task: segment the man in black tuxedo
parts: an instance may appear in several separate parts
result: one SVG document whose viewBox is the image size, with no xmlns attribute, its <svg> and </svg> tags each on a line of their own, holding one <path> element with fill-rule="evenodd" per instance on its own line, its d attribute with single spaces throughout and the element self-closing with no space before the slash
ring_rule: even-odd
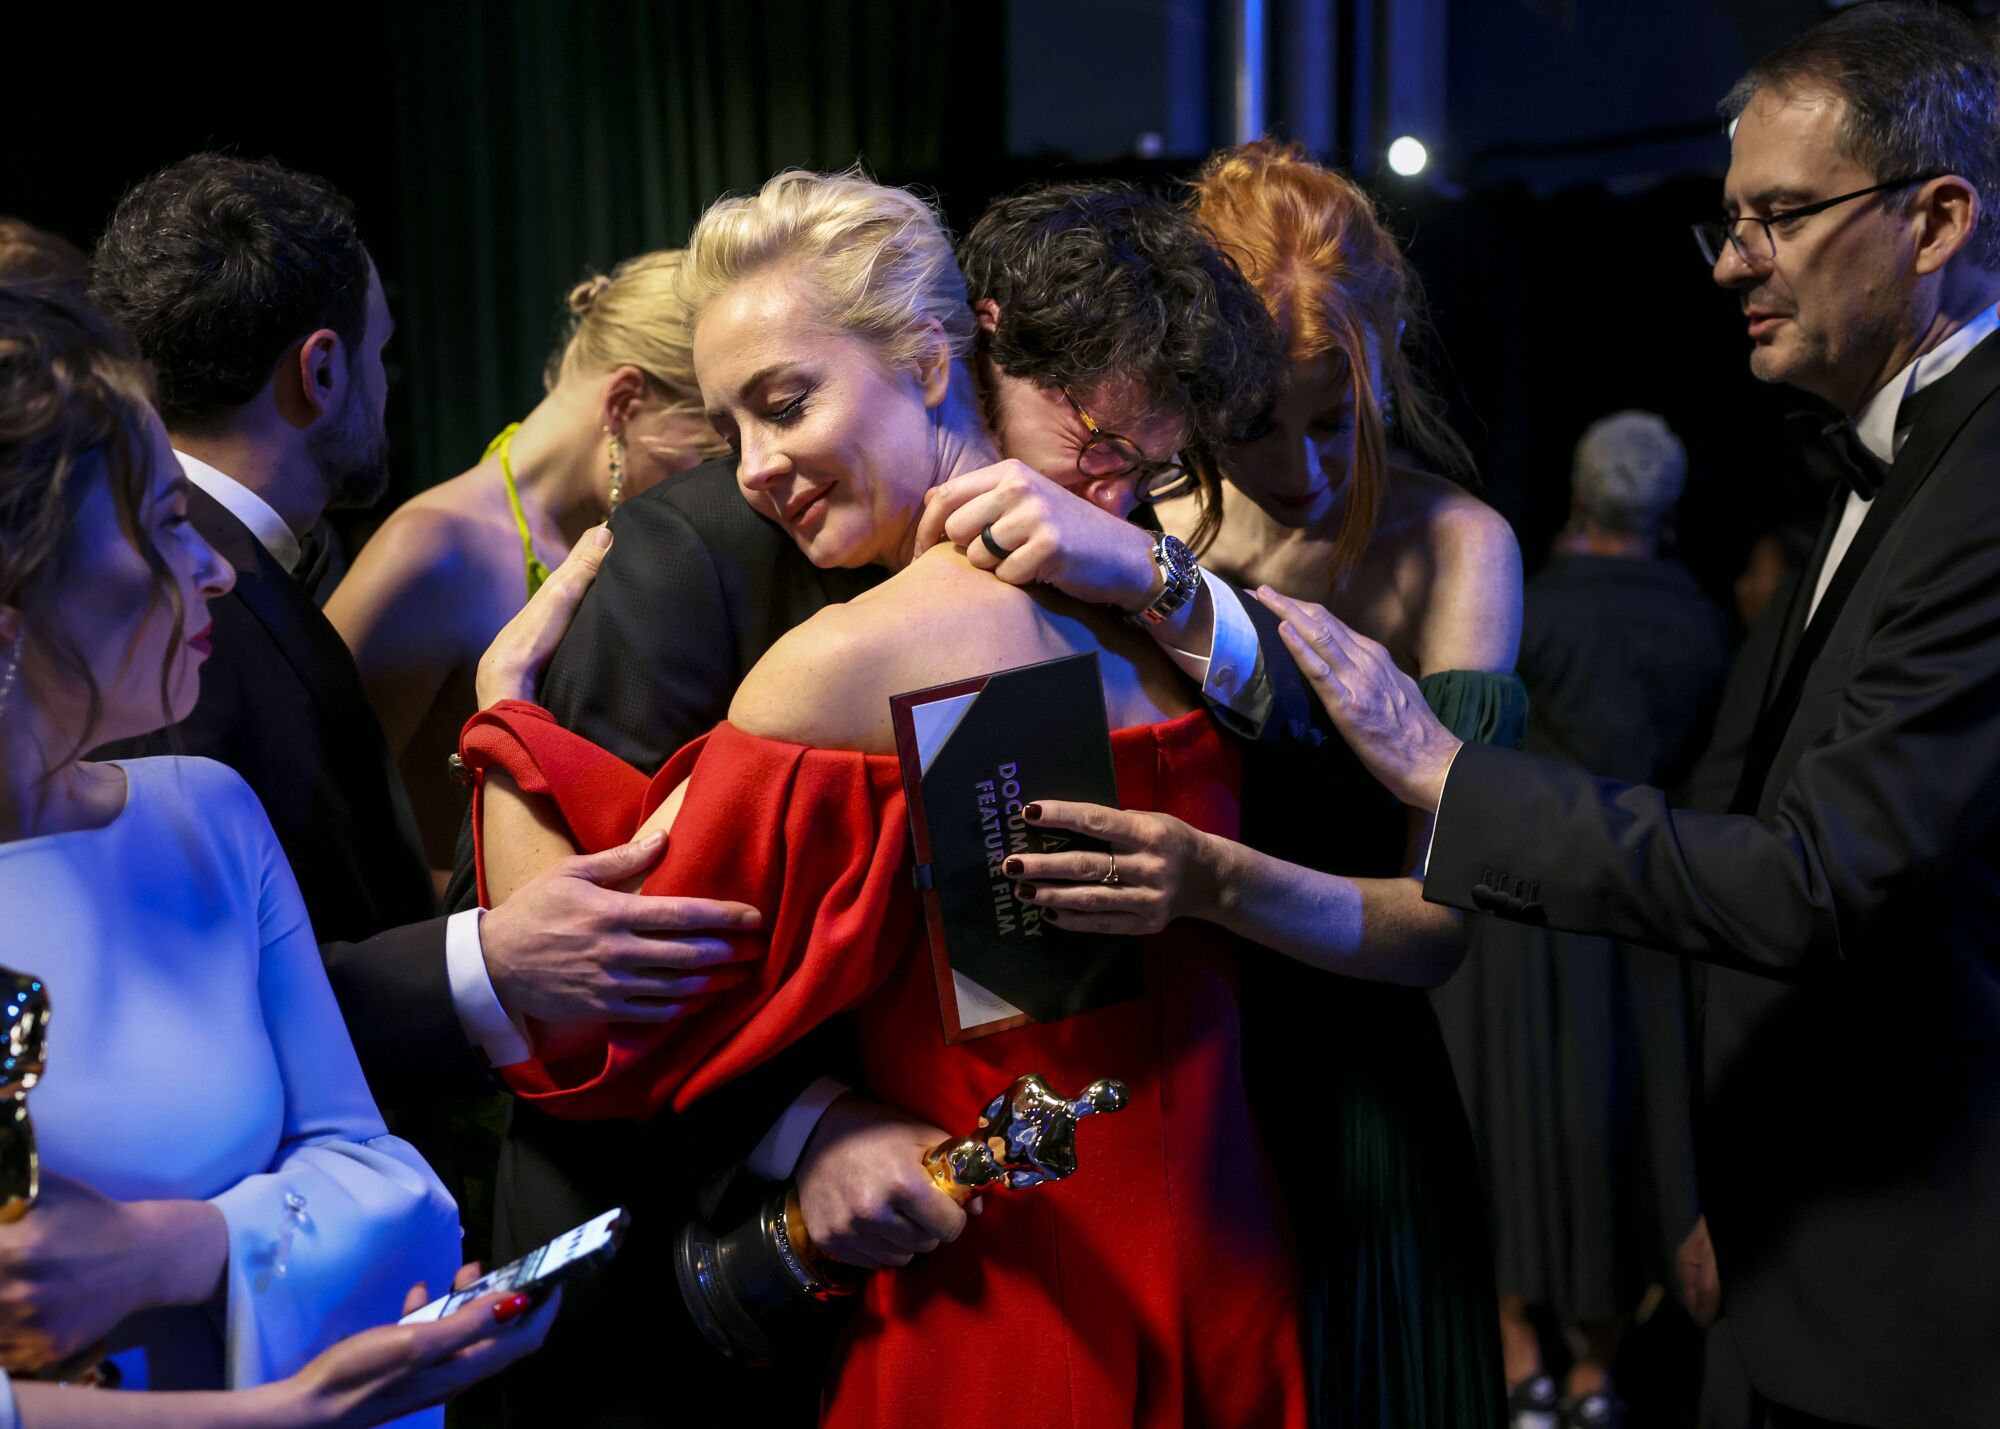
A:
<svg viewBox="0 0 2000 1429">
<path fill-rule="evenodd" d="M 1714 747 L 1736 763 L 1730 813 L 1690 813 L 1655 790 L 1596 780 L 1563 765 L 1451 740 L 1380 651 L 1313 608 L 1288 605 L 1303 668 L 1349 741 L 1392 792 L 1437 814 L 1426 897 L 1538 925 L 1652 945 L 1705 961 L 1698 1160 L 1725 1323 L 1774 1425 L 1989 1426 L 2000 1417 L 2000 847 L 2000 340 L 2000 65 L 1962 17 L 1932 5 L 1885 3 L 1846 10 L 1762 60 L 1724 102 L 1735 123 L 1724 223 L 1702 226 L 1716 281 L 1741 300 L 1758 378 L 1794 384 L 1838 409 L 1821 455 L 1845 475 L 1809 566 L 1744 648 L 1726 693 Z"/>
<path fill-rule="evenodd" d="M 347 649 L 311 598 L 327 555 L 311 538 L 325 508 L 373 505 L 387 488 L 383 350 L 393 327 L 380 282 L 345 200 L 323 181 L 269 164 L 204 153 L 179 162 L 135 187 L 121 201 L 94 255 L 91 300 L 129 331 L 157 374 L 161 413 L 192 483 L 189 519 L 237 571 L 234 591 L 211 604 L 213 651 L 193 715 L 164 735 L 107 753 L 176 752 L 212 757 L 238 770 L 260 797 L 300 884 L 346 1022 L 375 1095 L 390 1107 L 432 1104 L 443 1095 L 491 1089 L 486 1065 L 527 1055 L 513 1018 L 527 1004 L 542 1013 L 551 997 L 582 1009 L 599 998 L 605 972 L 636 960 L 664 969 L 680 945 L 652 935 L 691 927 L 700 905 L 614 893 L 608 886 L 644 868 L 636 848 L 564 864 L 521 906 L 441 918 L 400 780 Z"/>
<path fill-rule="evenodd" d="M 1145 611 L 1165 595 L 1166 569 L 1155 534 L 1125 522 L 1140 490 L 1170 479 L 1184 448 L 1203 453 L 1246 425 L 1267 402 L 1281 359 L 1267 313 L 1240 274 L 1170 205 L 1118 186 L 1066 185 L 999 201 L 960 247 L 982 330 L 974 363 L 1005 451 L 1031 456 L 990 468 L 974 484 L 994 496 L 990 532 L 1001 549 L 1024 519 L 1001 520 L 1018 505 L 1081 511 L 1094 538 L 1063 554 L 1069 593 Z M 648 772 L 721 720 L 742 677 L 777 639 L 829 603 L 848 600 L 885 577 L 881 568 L 821 570 L 746 501 L 725 458 L 624 502 L 613 517 L 614 548 L 549 669 L 539 700 L 565 725 Z M 737 1166 L 706 1169 L 777 1181 L 797 1174 L 808 1225 L 817 1244 L 854 1265 L 902 1264 L 956 1234 L 965 1213 L 936 1191 L 917 1158 L 945 1133 L 846 1090 L 839 1030 L 827 1028 L 758 1073 L 800 1093 Z M 673 1297 L 670 1265 L 652 1248 L 614 1261 L 596 1295 L 572 1296 L 544 1351 L 503 1380 L 511 1423 L 579 1407 L 597 1424 L 645 1424 L 659 1401 L 648 1354 L 687 1329 Z M 516 1102 L 503 1159 L 496 1236 L 502 1253 L 528 1248 L 593 1207 L 642 1197 L 658 1221 L 676 1205 L 656 1147 L 660 1126 L 560 1121 Z M 1203 576 L 1149 628 L 1234 724 L 1248 732 L 1302 717 L 1309 700 L 1285 659 L 1280 681 L 1267 675 L 1256 627 L 1268 614 Z M 810 1415 L 817 1368 L 795 1364 L 796 1405 Z M 713 1360 L 702 1376 L 718 1386 L 739 1383 Z M 683 1414 L 714 1398 L 697 1387 Z M 470 884 L 462 839 L 458 889 Z M 983 563 L 1002 559 L 975 538 Z"/>
</svg>

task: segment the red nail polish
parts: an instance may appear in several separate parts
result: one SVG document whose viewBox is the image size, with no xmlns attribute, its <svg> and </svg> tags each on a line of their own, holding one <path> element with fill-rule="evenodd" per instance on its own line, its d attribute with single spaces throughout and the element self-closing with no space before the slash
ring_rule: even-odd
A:
<svg viewBox="0 0 2000 1429">
<path fill-rule="evenodd" d="M 518 1293 L 495 1304 L 493 1308 L 493 1316 L 497 1322 L 505 1324 L 525 1314 L 532 1305 L 532 1297 L 524 1293 Z"/>
<path fill-rule="evenodd" d="M 1020 859 L 1015 857 L 1009 857 L 1003 861 L 1003 873 L 1010 877 L 1017 877 L 1021 874 L 1022 866 Z"/>
<path fill-rule="evenodd" d="M 1042 815 L 1041 805 L 1037 802 L 1027 804 L 1022 811 L 1028 821 L 1038 821 Z"/>
</svg>

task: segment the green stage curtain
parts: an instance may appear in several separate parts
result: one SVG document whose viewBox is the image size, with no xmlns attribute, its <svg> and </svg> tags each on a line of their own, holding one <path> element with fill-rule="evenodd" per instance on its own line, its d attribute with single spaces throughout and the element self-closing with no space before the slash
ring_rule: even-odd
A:
<svg viewBox="0 0 2000 1429">
<path fill-rule="evenodd" d="M 401 259 L 390 296 L 400 324 L 396 352 L 407 431 L 398 486 L 405 495 L 468 468 L 500 426 L 523 415 L 541 395 L 541 371 L 560 332 L 561 301 L 571 284 L 636 252 L 680 244 L 704 206 L 722 193 L 748 191 L 785 166 L 836 169 L 860 161 L 885 182 L 923 182 L 999 154 L 1003 126 L 998 6 L 892 0 L 694 0 L 425 0 L 388 9 L 386 42 L 395 68 L 395 140 Z"/>
</svg>

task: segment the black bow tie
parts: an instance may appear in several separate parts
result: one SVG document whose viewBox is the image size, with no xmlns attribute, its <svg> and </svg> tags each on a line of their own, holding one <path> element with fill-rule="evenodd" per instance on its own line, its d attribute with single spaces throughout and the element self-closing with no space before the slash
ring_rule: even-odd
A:
<svg viewBox="0 0 2000 1429">
<path fill-rule="evenodd" d="M 1844 420 L 1826 421 L 1820 413 L 1796 412 L 1787 417 L 1799 439 L 1808 471 L 1815 481 L 1841 484 L 1863 500 L 1872 500 L 1880 489 L 1887 467 L 1861 441 L 1851 424 Z"/>
</svg>

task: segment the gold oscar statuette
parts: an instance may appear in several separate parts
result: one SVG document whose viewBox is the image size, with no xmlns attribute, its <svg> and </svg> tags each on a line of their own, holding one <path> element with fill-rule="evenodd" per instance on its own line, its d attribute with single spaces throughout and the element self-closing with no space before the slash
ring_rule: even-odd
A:
<svg viewBox="0 0 2000 1429">
<path fill-rule="evenodd" d="M 49 1000 L 42 979 L 0 966 L 0 1020 L 4 1020 L 4 1055 L 0 1055 L 0 1150 L 0 1224 L 16 1223 L 32 1211 L 40 1191 L 40 1162 L 28 1106 L 28 1094 L 39 1082 L 45 1069 Z M 30 1375 L 16 1373 L 16 1377 L 104 1388 L 118 1388 L 119 1376 L 115 1365 L 103 1359 L 103 1345 L 91 1346 L 68 1360 Z"/>
<path fill-rule="evenodd" d="M 41 979 L 0 967 L 0 996 L 4 996 L 5 1053 L 0 1061 L 0 1135 L 0 1225 L 19 1221 L 33 1207 L 39 1192 L 39 1161 L 26 1095 L 38 1084 L 45 1066 L 46 1033 L 49 1011 L 46 989 Z"/>
<path fill-rule="evenodd" d="M 767 1363 L 774 1354 L 772 1332 L 811 1306 L 853 1293 L 860 1273 L 831 1260 L 811 1244 L 795 1184 L 774 1191 L 751 1218 L 726 1235 L 717 1236 L 698 1221 L 683 1227 L 677 1240 L 677 1277 L 689 1310 L 715 1348 L 725 1356 L 751 1364 Z M 1078 1169 L 1076 1126 L 1083 1117 L 1120 1110 L 1130 1101 L 1126 1084 L 1109 1078 L 1092 1083 L 1073 1099 L 1055 1094 L 1040 1075 L 1027 1073 L 985 1105 L 972 1132 L 926 1151 L 922 1161 L 941 1191 L 962 1203 L 989 1191 L 1019 1190 L 1069 1177 Z"/>
</svg>

